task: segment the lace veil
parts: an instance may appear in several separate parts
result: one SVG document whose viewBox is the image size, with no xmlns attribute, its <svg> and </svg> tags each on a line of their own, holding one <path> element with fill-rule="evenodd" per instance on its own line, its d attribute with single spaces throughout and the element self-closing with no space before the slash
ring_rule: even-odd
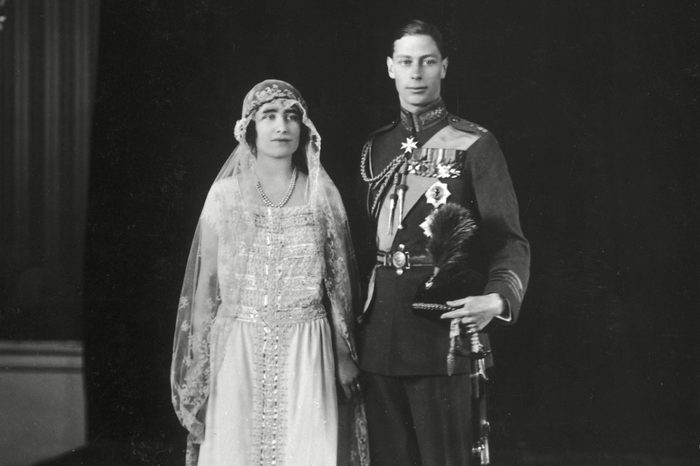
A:
<svg viewBox="0 0 700 466">
<path fill-rule="evenodd" d="M 318 240 L 325 253 L 324 285 L 330 306 L 328 310 L 334 332 L 343 338 L 356 360 L 355 344 L 352 337 L 357 293 L 356 267 L 345 210 L 339 193 L 320 163 L 321 138 L 307 113 L 307 106 L 300 93 L 288 83 L 277 80 L 266 80 L 253 87 L 244 98 L 241 117 L 236 123 L 234 132 L 238 145 L 224 164 L 214 182 L 231 177 L 239 195 L 233 201 L 233 212 L 241 212 L 235 207 L 258 202 L 253 172 L 256 158 L 245 139 L 246 131 L 260 106 L 271 101 L 282 100 L 285 105 L 296 105 L 302 114 L 302 122 L 310 132 L 305 151 L 308 174 L 306 198 L 314 213 L 318 227 Z M 188 454 L 192 455 L 196 445 L 203 441 L 205 433 L 205 415 L 210 383 L 218 367 L 219 357 L 216 362 L 210 358 L 210 329 L 219 312 L 225 312 L 231 306 L 219 306 L 221 302 L 216 269 L 217 239 L 204 210 L 196 228 L 188 260 L 177 314 L 171 371 L 172 401 L 180 422 L 188 431 Z M 354 464 L 364 464 L 367 451 L 363 406 L 357 404 L 349 415 L 352 419 L 340 429 L 355 431 L 350 447 Z M 233 231 L 238 241 L 248 244 L 253 240 L 255 225 L 241 217 L 225 219 L 233 224 Z M 237 251 L 226 250 L 231 254 L 237 277 L 245 274 L 246 262 Z M 240 298 L 240 290 L 236 291 L 235 286 L 226 296 L 233 296 L 233 307 Z M 226 341 L 225 336 L 217 341 Z"/>
</svg>

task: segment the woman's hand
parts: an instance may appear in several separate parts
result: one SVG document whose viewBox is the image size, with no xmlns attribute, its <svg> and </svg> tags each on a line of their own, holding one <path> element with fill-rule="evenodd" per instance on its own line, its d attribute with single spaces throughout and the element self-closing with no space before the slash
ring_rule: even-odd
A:
<svg viewBox="0 0 700 466">
<path fill-rule="evenodd" d="M 343 353 L 338 355 L 336 369 L 338 381 L 342 388 L 345 396 L 347 400 L 359 395 L 360 391 L 359 377 L 360 371 L 356 363 L 348 353 Z"/>
</svg>

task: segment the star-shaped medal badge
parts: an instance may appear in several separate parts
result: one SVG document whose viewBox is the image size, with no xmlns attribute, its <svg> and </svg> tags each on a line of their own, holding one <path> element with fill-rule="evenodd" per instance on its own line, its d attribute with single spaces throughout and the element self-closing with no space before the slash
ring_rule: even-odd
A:
<svg viewBox="0 0 700 466">
<path fill-rule="evenodd" d="M 413 150 L 418 148 L 418 142 L 413 139 L 415 138 L 411 137 L 407 137 L 406 141 L 402 143 L 401 144 L 401 150 L 405 151 L 403 155 L 412 153 Z"/>
<path fill-rule="evenodd" d="M 438 178 L 449 178 L 451 174 L 451 166 L 448 164 L 438 164 L 437 166 Z"/>
<path fill-rule="evenodd" d="M 425 195 L 427 202 L 437 208 L 442 205 L 446 203 L 447 199 L 451 194 L 446 183 L 439 181 L 437 181 L 427 189 Z"/>
</svg>

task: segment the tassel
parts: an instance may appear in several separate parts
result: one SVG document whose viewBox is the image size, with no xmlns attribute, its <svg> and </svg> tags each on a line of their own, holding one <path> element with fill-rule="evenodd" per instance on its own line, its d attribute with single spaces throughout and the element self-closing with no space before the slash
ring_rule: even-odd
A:
<svg viewBox="0 0 700 466">
<path fill-rule="evenodd" d="M 400 230 L 404 229 L 402 223 L 404 211 L 404 203 L 405 193 L 408 189 L 407 182 L 408 167 L 408 163 L 404 163 L 401 170 L 400 180 L 399 181 L 400 183 L 397 188 L 398 192 L 399 218 L 399 222 L 398 229 Z"/>
<path fill-rule="evenodd" d="M 450 325 L 450 331 L 449 336 L 450 340 L 450 344 L 446 362 L 447 366 L 447 375 L 449 376 L 453 375 L 455 368 L 455 355 L 457 347 L 458 340 L 460 335 L 460 318 L 456 318 L 451 320 Z"/>
<path fill-rule="evenodd" d="M 389 197 L 390 198 L 389 213 L 388 224 L 388 228 L 389 234 L 393 234 L 393 219 L 396 206 L 397 199 L 397 195 L 396 193 L 392 193 Z"/>
</svg>

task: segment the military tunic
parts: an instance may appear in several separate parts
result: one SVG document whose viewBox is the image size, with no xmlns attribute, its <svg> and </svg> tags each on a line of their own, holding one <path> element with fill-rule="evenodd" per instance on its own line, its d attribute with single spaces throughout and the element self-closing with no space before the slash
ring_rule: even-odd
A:
<svg viewBox="0 0 700 466">
<path fill-rule="evenodd" d="M 446 200 L 466 206 L 476 217 L 478 227 L 476 235 L 470 241 L 470 267 L 484 276 L 483 294 L 497 293 L 505 300 L 507 321 L 514 322 L 517 318 L 529 276 L 529 245 L 521 230 L 517 203 L 505 160 L 495 137 L 482 127 L 447 113 L 443 103 L 439 101 L 417 116 L 402 110 L 400 120 L 374 134 L 369 143 L 369 165 L 372 173 L 377 173 L 400 152 L 401 143 L 411 136 L 418 141 L 418 148 L 413 150 L 408 163 L 408 187 L 402 229 L 396 228 L 390 243 L 377 244 L 377 232 L 387 228 L 381 214 L 369 212 L 377 195 L 386 197 L 386 193 L 377 193 L 365 185 L 364 198 L 371 228 L 362 237 L 374 240 L 374 249 L 390 253 L 402 247 L 413 256 L 425 256 L 427 239 L 421 225 L 434 208 L 423 194 L 437 181 L 445 183 L 450 193 Z M 376 266 L 372 301 L 368 305 L 361 333 L 360 359 L 362 370 L 385 375 L 446 375 L 445 358 L 449 344 L 447 324 L 428 320 L 413 313 L 410 306 L 417 288 L 432 272 L 432 265 L 424 264 L 405 270 L 399 276 L 393 267 Z M 358 249 L 365 249 L 365 275 L 369 272 L 367 251 L 373 245 L 359 244 Z M 457 367 L 457 373 L 468 371 L 468 361 L 463 361 Z"/>
<path fill-rule="evenodd" d="M 361 198 L 364 214 L 363 231 L 356 235 L 355 241 L 363 273 L 368 279 L 366 308 L 360 330 L 359 355 L 361 368 L 365 373 L 365 389 L 373 464 L 390 464 L 396 461 L 415 464 L 468 464 L 471 453 L 468 358 L 457 358 L 454 377 L 447 377 L 446 358 L 449 345 L 449 323 L 426 319 L 411 311 L 417 288 L 434 270 L 426 250 L 427 238 L 421 225 L 434 208 L 426 194 L 437 182 L 445 184 L 450 195 L 445 200 L 469 208 L 478 225 L 476 234 L 470 240 L 468 266 L 483 277 L 483 294 L 498 293 L 507 305 L 501 321 L 516 322 L 529 277 L 529 245 L 521 230 L 517 202 L 504 157 L 494 136 L 484 128 L 448 113 L 441 99 L 418 114 L 401 110 L 400 119 L 374 133 L 363 149 L 363 163 L 372 178 L 381 172 L 407 147 L 406 184 L 403 213 L 394 208 L 392 223 L 389 197 L 394 187 L 391 183 L 364 183 Z M 397 251 L 407 252 L 410 268 L 392 266 L 390 258 Z M 408 137 L 418 144 L 412 149 Z"/>
</svg>

